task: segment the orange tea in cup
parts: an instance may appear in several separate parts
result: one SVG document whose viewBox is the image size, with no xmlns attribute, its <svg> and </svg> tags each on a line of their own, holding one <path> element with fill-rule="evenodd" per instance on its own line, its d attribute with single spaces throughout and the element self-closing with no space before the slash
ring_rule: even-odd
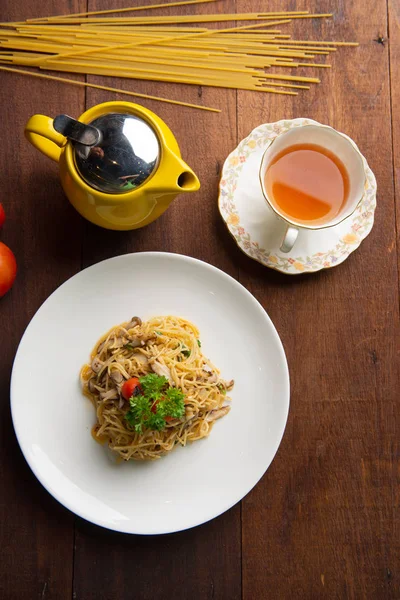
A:
<svg viewBox="0 0 400 600">
<path fill-rule="evenodd" d="M 311 225 L 327 223 L 339 215 L 347 201 L 349 194 L 349 176 L 343 163 L 333 152 L 319 145 L 308 143 L 298 143 L 285 148 L 274 156 L 265 172 L 264 183 L 269 199 L 279 213 L 293 221 Z"/>
</svg>

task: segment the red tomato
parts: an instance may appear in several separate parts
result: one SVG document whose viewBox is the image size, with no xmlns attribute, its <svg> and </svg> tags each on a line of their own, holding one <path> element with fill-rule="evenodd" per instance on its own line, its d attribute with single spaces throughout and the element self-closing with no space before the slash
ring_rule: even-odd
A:
<svg viewBox="0 0 400 600">
<path fill-rule="evenodd" d="M 137 377 L 133 377 L 123 383 L 121 390 L 122 395 L 127 401 L 131 398 L 134 393 L 135 390 L 138 386 L 140 390 L 140 385 L 139 380 Z"/>
<path fill-rule="evenodd" d="M 0 297 L 4 296 L 8 290 L 12 287 L 15 279 L 17 270 L 17 266 L 15 257 L 13 253 L 4 243 L 0 242 Z"/>
<path fill-rule="evenodd" d="M 0 228 L 2 227 L 4 223 L 6 218 L 4 209 L 1 203 L 0 204 Z"/>
</svg>

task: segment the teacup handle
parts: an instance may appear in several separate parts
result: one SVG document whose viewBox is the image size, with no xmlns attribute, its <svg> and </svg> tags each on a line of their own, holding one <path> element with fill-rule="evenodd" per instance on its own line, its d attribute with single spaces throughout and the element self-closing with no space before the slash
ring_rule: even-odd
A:
<svg viewBox="0 0 400 600">
<path fill-rule="evenodd" d="M 291 225 L 288 225 L 280 248 L 281 252 L 286 253 L 291 251 L 298 237 L 299 229 Z"/>
</svg>

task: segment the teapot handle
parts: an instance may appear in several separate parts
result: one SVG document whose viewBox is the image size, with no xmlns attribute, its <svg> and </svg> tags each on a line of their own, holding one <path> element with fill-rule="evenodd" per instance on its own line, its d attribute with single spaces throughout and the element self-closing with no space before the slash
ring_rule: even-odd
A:
<svg viewBox="0 0 400 600">
<path fill-rule="evenodd" d="M 55 130 L 53 126 L 53 119 L 44 115 L 36 114 L 30 118 L 25 127 L 25 136 L 32 145 L 54 161 L 58 162 L 61 154 L 61 147 L 66 143 L 66 138 Z"/>
</svg>

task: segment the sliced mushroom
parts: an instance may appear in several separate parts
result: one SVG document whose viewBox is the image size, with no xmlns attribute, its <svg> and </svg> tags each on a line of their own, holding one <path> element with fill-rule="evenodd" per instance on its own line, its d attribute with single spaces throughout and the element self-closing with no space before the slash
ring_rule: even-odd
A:
<svg viewBox="0 0 400 600">
<path fill-rule="evenodd" d="M 146 366 L 147 365 L 149 361 L 148 358 L 144 355 L 140 353 L 136 353 L 134 356 L 134 359 L 140 364 L 144 366 Z"/>
<path fill-rule="evenodd" d="M 218 375 L 215 373 L 213 373 L 208 379 L 207 383 L 212 384 L 217 383 L 219 378 L 218 379 Z"/>
<path fill-rule="evenodd" d="M 113 369 L 110 374 L 111 379 L 117 384 L 120 384 L 123 380 L 123 376 L 121 372 L 117 369 Z"/>
<path fill-rule="evenodd" d="M 156 360 L 152 360 L 151 362 L 150 360 L 150 365 L 154 373 L 155 373 L 160 376 L 166 377 L 171 385 L 173 384 L 171 373 L 168 367 L 160 362 Z"/>
<path fill-rule="evenodd" d="M 204 388 L 202 388 L 199 393 L 198 395 L 198 399 L 201 400 L 206 400 L 206 399 L 208 395 L 208 390 Z"/>
<path fill-rule="evenodd" d="M 106 343 L 105 339 L 104 341 L 100 343 L 97 349 L 97 353 L 100 354 L 104 348 L 104 347 Z"/>
<path fill-rule="evenodd" d="M 231 391 L 234 386 L 234 380 L 230 380 L 229 382 L 224 380 L 221 380 L 220 382 L 223 387 L 228 391 Z"/>
<path fill-rule="evenodd" d="M 95 393 L 99 394 L 106 391 L 105 387 L 103 387 L 99 385 L 95 385 L 94 387 Z"/>
<path fill-rule="evenodd" d="M 134 327 L 142 325 L 142 322 L 140 318 L 136 316 L 133 316 L 131 320 L 124 328 L 128 330 L 134 328 Z"/>
<path fill-rule="evenodd" d="M 94 393 L 95 391 L 95 380 L 96 379 L 92 378 L 88 381 L 88 389 L 90 393 Z"/>
<path fill-rule="evenodd" d="M 133 350 L 136 348 L 140 348 L 140 346 L 144 346 L 145 342 L 141 339 L 135 336 L 127 338 L 122 346 L 128 350 Z"/>
<path fill-rule="evenodd" d="M 211 422 L 216 420 L 226 415 L 230 410 L 230 406 L 223 406 L 222 408 L 218 409 L 212 410 L 206 418 L 206 421 Z"/>
<path fill-rule="evenodd" d="M 144 344 L 143 340 L 142 340 L 136 336 L 132 336 L 134 337 L 131 337 L 128 343 L 133 348 L 139 348 L 139 346 L 143 346 Z"/>
<path fill-rule="evenodd" d="M 131 342 L 130 341 L 130 340 L 122 336 L 119 336 L 115 338 L 111 346 L 111 348 L 121 348 Z"/>
<path fill-rule="evenodd" d="M 154 340 L 156 340 L 158 336 L 154 333 L 147 333 L 149 334 L 139 336 L 141 340 L 141 345 L 143 346 L 147 344 L 147 342 Z"/>
<path fill-rule="evenodd" d="M 111 389 L 106 392 L 101 392 L 99 396 L 100 396 L 100 399 L 104 401 L 106 400 L 113 399 L 117 399 L 119 396 L 117 389 Z"/>
<path fill-rule="evenodd" d="M 101 386 L 105 389 L 108 389 L 109 387 L 108 382 L 109 384 L 109 378 L 106 367 L 104 368 L 99 377 L 98 375 L 98 378 L 97 385 Z"/>
<path fill-rule="evenodd" d="M 97 374 L 98 373 L 99 373 L 104 363 L 96 356 L 95 356 L 92 361 L 91 366 L 92 371 Z"/>
</svg>

